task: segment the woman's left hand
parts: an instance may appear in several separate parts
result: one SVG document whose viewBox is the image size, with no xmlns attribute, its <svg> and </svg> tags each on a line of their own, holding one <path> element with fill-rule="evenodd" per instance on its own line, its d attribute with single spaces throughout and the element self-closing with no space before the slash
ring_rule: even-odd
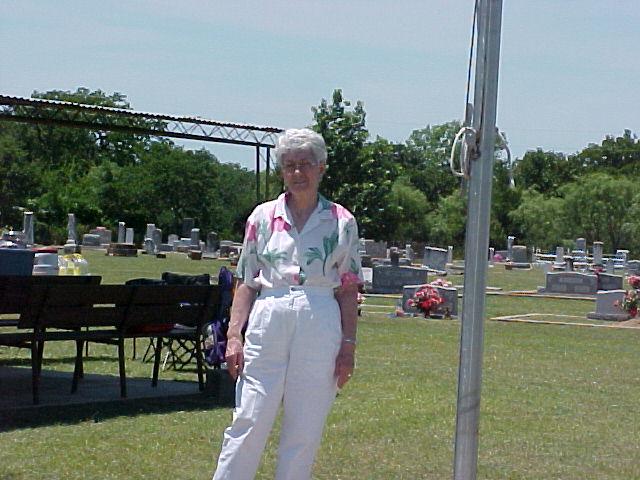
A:
<svg viewBox="0 0 640 480">
<path fill-rule="evenodd" d="M 342 388 L 350 379 L 354 371 L 355 359 L 355 345 L 351 343 L 342 342 L 339 352 L 336 358 L 335 371 L 335 376 L 337 379 L 337 384 L 338 388 Z"/>
</svg>

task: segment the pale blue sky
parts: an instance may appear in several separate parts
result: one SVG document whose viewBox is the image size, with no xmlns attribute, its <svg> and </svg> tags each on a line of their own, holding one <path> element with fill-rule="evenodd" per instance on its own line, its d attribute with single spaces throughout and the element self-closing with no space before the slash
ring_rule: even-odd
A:
<svg viewBox="0 0 640 480">
<path fill-rule="evenodd" d="M 340 87 L 347 99 L 364 101 L 369 132 L 396 142 L 405 141 L 413 129 L 461 118 L 464 105 L 473 0 L 335 0 L 311 1 L 99 0 L 1 0 L 0 5 L 0 93 L 20 96 L 53 89 L 75 90 L 79 86 L 126 94 L 134 109 L 143 111 L 198 116 L 217 120 L 294 128 L 312 123 L 311 107 Z M 637 0 L 504 0 L 498 124 L 508 137 L 515 157 L 537 147 L 571 154 L 609 134 L 618 135 L 626 128 L 640 134 L 640 61 L 640 5 Z M 207 145 L 220 158 L 251 166 L 255 155 L 251 148 Z"/>
</svg>

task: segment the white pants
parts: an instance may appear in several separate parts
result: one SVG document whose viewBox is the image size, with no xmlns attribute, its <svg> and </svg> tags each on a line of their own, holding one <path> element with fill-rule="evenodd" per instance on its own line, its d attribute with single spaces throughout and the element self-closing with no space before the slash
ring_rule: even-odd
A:
<svg viewBox="0 0 640 480">
<path fill-rule="evenodd" d="M 301 480 L 310 478 L 314 458 L 320 442 L 325 421 L 337 392 L 336 379 L 334 375 L 335 361 L 340 346 L 342 333 L 339 308 L 332 289 L 302 286 L 263 290 L 252 308 L 245 337 L 244 356 L 245 361 L 244 370 L 236 384 L 236 404 L 232 424 L 225 432 L 214 480 L 251 480 L 255 476 L 264 447 L 280 405 L 284 405 L 276 474 L 276 480 Z"/>
</svg>

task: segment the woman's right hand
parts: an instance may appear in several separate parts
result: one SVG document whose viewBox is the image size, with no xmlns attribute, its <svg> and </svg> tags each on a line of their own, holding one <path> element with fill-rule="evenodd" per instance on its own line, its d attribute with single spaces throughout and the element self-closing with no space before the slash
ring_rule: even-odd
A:
<svg viewBox="0 0 640 480">
<path fill-rule="evenodd" d="M 240 338 L 234 337 L 228 339 L 226 349 L 225 358 L 227 365 L 227 370 L 234 380 L 242 373 L 244 365 L 243 344 Z"/>
</svg>

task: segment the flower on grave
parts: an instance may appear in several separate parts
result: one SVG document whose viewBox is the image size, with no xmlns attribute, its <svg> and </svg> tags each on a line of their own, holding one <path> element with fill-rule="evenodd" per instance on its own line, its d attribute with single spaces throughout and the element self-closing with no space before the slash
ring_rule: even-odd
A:
<svg viewBox="0 0 640 480">
<path fill-rule="evenodd" d="M 640 290 L 640 276 L 636 275 L 630 275 L 627 279 L 630 286 L 636 290 Z"/>
<path fill-rule="evenodd" d="M 438 284 L 434 285 L 437 280 L 431 284 L 424 285 L 419 288 L 408 302 L 409 306 L 414 306 L 424 315 L 425 319 L 434 313 L 438 306 L 442 304 L 444 300 L 439 294 L 437 288 Z"/>
<path fill-rule="evenodd" d="M 628 313 L 633 318 L 637 316 L 640 305 L 640 298 L 637 290 L 627 290 L 621 301 L 616 301 L 614 304 L 618 306 Z"/>
</svg>

